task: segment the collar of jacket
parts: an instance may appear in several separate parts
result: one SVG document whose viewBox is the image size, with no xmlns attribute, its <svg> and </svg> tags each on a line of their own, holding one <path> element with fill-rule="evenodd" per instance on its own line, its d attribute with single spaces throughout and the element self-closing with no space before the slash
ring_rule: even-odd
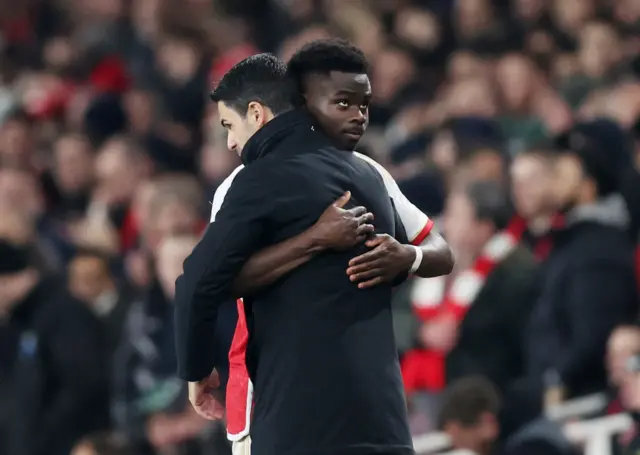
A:
<svg viewBox="0 0 640 455">
<path fill-rule="evenodd" d="M 295 109 L 279 115 L 267 123 L 254 134 L 246 143 L 241 154 L 241 160 L 245 166 L 258 159 L 263 157 L 273 150 L 280 142 L 300 128 L 307 128 L 314 131 L 314 123 L 309 114 L 299 109 Z"/>
</svg>

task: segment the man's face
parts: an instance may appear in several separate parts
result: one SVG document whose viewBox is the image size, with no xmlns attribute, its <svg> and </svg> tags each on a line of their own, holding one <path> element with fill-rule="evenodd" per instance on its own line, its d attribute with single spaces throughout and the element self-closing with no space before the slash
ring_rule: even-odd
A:
<svg viewBox="0 0 640 455">
<path fill-rule="evenodd" d="M 534 154 L 525 154 L 515 158 L 510 169 L 513 201 L 519 213 L 527 219 L 538 216 L 544 213 L 548 210 L 550 196 L 549 191 L 553 181 L 550 177 L 550 164 L 547 158 Z"/>
<path fill-rule="evenodd" d="M 266 123 L 273 117 L 263 106 L 256 102 L 249 103 L 246 114 L 242 115 L 222 101 L 218 101 L 218 111 L 221 125 L 227 132 L 227 146 L 230 150 L 235 152 L 240 155 L 247 141 Z"/>
<path fill-rule="evenodd" d="M 491 229 L 487 223 L 478 220 L 472 203 L 463 191 L 453 191 L 447 199 L 443 216 L 443 223 L 444 233 L 455 254 L 467 257 L 475 255 L 478 249 L 482 247 L 484 241 L 491 233 Z"/>
<path fill-rule="evenodd" d="M 307 107 L 328 136 L 341 148 L 352 151 L 368 127 L 368 110 L 372 94 L 370 81 L 366 74 L 345 73 L 333 71 L 328 74 L 312 74 L 306 77 L 304 82 L 305 88 L 305 96 Z"/>
<path fill-rule="evenodd" d="M 578 202 L 583 189 L 584 179 L 584 175 L 581 164 L 578 158 L 571 154 L 563 154 L 555 160 L 553 174 L 553 193 L 556 199 L 555 204 L 558 209 L 566 211 L 574 207 Z"/>
</svg>

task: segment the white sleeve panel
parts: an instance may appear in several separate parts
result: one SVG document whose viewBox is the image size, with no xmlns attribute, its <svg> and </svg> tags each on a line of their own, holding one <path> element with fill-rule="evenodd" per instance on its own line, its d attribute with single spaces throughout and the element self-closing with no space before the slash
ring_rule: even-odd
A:
<svg viewBox="0 0 640 455">
<path fill-rule="evenodd" d="M 222 205 L 228 191 L 233 181 L 236 176 L 244 167 L 243 165 L 240 165 L 219 185 L 215 192 L 212 202 L 212 206 L 211 213 L 210 222 L 214 222 L 216 215 L 220 209 Z"/>
<path fill-rule="evenodd" d="M 406 197 L 401 191 L 397 183 L 388 171 L 381 165 L 372 159 L 355 151 L 355 155 L 372 165 L 378 171 L 382 178 L 388 193 L 393 201 L 399 216 L 405 229 L 406 233 L 412 244 L 417 245 L 422 243 L 429 233 L 433 226 L 432 220 L 406 198 Z"/>
</svg>

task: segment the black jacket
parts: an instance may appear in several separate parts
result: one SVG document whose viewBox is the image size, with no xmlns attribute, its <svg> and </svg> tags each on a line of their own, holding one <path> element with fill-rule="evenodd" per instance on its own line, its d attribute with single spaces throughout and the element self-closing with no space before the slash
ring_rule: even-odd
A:
<svg viewBox="0 0 640 455">
<path fill-rule="evenodd" d="M 67 455 L 78 440 L 89 433 L 108 428 L 108 410 L 109 362 L 106 339 L 99 320 L 86 306 L 72 297 L 55 281 L 45 280 L 38 284 L 25 300 L 16 307 L 11 314 L 10 325 L 17 336 L 13 345 L 16 354 L 12 363 L 7 396 L 1 406 L 10 412 L 6 428 L 8 437 L 7 448 L 1 452 L 8 455 Z"/>
<path fill-rule="evenodd" d="M 253 455 L 362 453 L 365 449 L 375 453 L 413 454 L 391 319 L 391 286 L 387 284 L 361 291 L 346 276 L 348 261 L 367 249 L 363 245 L 346 252 L 328 252 L 320 254 L 268 288 L 244 300 L 249 330 L 248 370 L 254 383 L 256 399 L 252 427 Z M 297 235 L 311 226 L 328 205 L 347 190 L 352 192 L 351 204 L 363 204 L 374 214 L 377 232 L 394 235 L 402 230 L 382 180 L 374 168 L 351 153 L 334 149 L 327 138 L 316 132 L 311 120 L 305 113 L 295 111 L 278 116 L 257 132 L 244 147 L 242 159 L 248 166 L 237 175 L 216 218 L 184 265 L 184 273 L 176 283 L 176 332 L 179 375 L 188 380 L 199 380 L 210 372 L 213 366 L 211 344 L 218 307 L 230 297 L 233 278 L 252 253 L 264 247 Z"/>
<path fill-rule="evenodd" d="M 487 277 L 487 281 L 461 323 L 458 342 L 446 358 L 447 383 L 451 383 L 460 378 L 471 375 L 482 375 L 487 377 L 502 391 L 523 374 L 523 339 L 522 334 L 535 299 L 535 261 L 530 252 L 523 247 L 518 247 Z"/>
<path fill-rule="evenodd" d="M 606 389 L 606 377 L 603 363 L 606 343 L 611 331 L 619 324 L 632 322 L 637 312 L 637 287 L 634 270 L 633 246 L 625 230 L 628 223 L 628 214 L 620 196 L 612 196 L 593 205 L 579 207 L 567 215 L 567 228 L 555 234 L 553 251 L 541 268 L 541 293 L 534 307 L 527 334 L 527 362 L 529 376 L 541 378 L 547 371 L 556 371 L 571 395 L 580 395 Z"/>
</svg>

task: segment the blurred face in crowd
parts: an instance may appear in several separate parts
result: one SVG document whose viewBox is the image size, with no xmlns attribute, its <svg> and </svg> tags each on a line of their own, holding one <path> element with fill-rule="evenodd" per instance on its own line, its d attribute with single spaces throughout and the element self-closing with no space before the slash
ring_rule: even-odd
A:
<svg viewBox="0 0 640 455">
<path fill-rule="evenodd" d="M 578 204 L 593 201 L 597 195 L 597 189 L 594 183 L 585 178 L 584 170 L 580 161 L 577 157 L 571 154 L 563 154 L 554 160 L 553 173 L 553 188 L 554 204 L 557 209 L 565 211 L 570 210 Z"/>
<path fill-rule="evenodd" d="M 616 64 L 622 58 L 620 41 L 615 29 L 609 25 L 604 23 L 594 22 L 587 25 L 581 29 L 579 39 L 579 45 L 578 54 L 580 62 L 584 71 L 588 76 L 595 77 L 601 77 Z"/>
<path fill-rule="evenodd" d="M 515 0 L 515 11 L 518 18 L 524 21 L 533 21 L 537 19 L 544 13 L 545 5 L 545 0 Z"/>
<path fill-rule="evenodd" d="M 510 171 L 512 193 L 513 201 L 518 213 L 526 219 L 530 219 L 543 214 L 549 210 L 550 201 L 549 188 L 553 184 L 553 180 L 550 175 L 552 170 L 550 158 L 544 157 L 543 155 L 532 153 L 526 153 L 517 156 L 513 161 Z"/>
<path fill-rule="evenodd" d="M 458 148 L 452 132 L 448 129 L 441 129 L 435 136 L 430 148 L 430 157 L 434 164 L 443 172 L 448 173 L 453 170 L 458 160 Z"/>
<path fill-rule="evenodd" d="M 31 133 L 31 129 L 28 123 L 21 119 L 11 119 L 2 124 L 0 131 L 0 164 L 7 166 L 14 166 L 21 167 L 26 166 L 30 163 L 33 144 Z"/>
<path fill-rule="evenodd" d="M 126 93 L 124 100 L 124 107 L 127 113 L 131 129 L 133 131 L 137 134 L 145 134 L 150 130 L 152 122 L 154 118 L 154 101 L 153 96 L 151 93 L 139 90 L 134 90 Z"/>
<path fill-rule="evenodd" d="M 94 169 L 93 157 L 89 142 L 82 136 L 68 135 L 60 138 L 56 143 L 54 147 L 54 174 L 56 182 L 60 190 L 65 194 L 75 194 L 88 188 L 92 182 Z"/>
<path fill-rule="evenodd" d="M 493 18 L 493 12 L 490 0 L 457 0 L 455 3 L 457 32 L 465 36 L 472 37 L 483 31 L 492 24 Z"/>
<path fill-rule="evenodd" d="M 372 95 L 371 86 L 368 76 L 364 74 L 356 74 L 333 71 L 328 74 L 313 74 L 305 77 L 305 98 L 307 107 L 312 114 L 319 122 L 324 131 L 343 149 L 352 150 L 363 135 L 368 125 L 368 110 Z"/>
<path fill-rule="evenodd" d="M 24 171 L 9 169 L 4 169 L 0 171 L 0 207 L 8 208 L 32 219 L 40 215 L 44 209 L 44 203 L 37 180 L 31 173 Z"/>
<path fill-rule="evenodd" d="M 158 249 L 156 260 L 156 272 L 165 295 L 169 298 L 173 298 L 175 294 L 175 281 L 183 271 L 183 262 L 192 251 L 197 243 L 197 238 L 189 236 L 181 237 L 169 236 L 162 241 Z"/>
<path fill-rule="evenodd" d="M 113 284 L 107 262 L 103 259 L 96 256 L 82 256 L 82 255 L 73 259 L 69 266 L 69 287 L 72 294 L 77 298 L 90 304 L 94 302 L 106 291 L 113 289 Z"/>
<path fill-rule="evenodd" d="M 144 179 L 146 171 L 144 159 L 136 152 L 127 149 L 132 146 L 125 140 L 118 138 L 114 138 L 105 144 L 98 154 L 95 163 L 95 173 L 98 184 L 97 190 L 102 200 L 110 205 L 115 205 L 128 202 L 133 197 L 140 181 Z"/>
<path fill-rule="evenodd" d="M 494 443 L 498 438 L 499 428 L 496 417 L 488 411 L 479 416 L 476 423 L 467 425 L 461 422 L 455 421 L 448 422 L 444 425 L 444 429 L 451 439 L 452 443 L 452 448 L 462 450 L 469 450 L 480 455 L 489 453 Z"/>
<path fill-rule="evenodd" d="M 372 74 L 373 86 L 375 90 L 375 97 L 378 102 L 383 104 L 391 101 L 394 96 L 407 84 L 412 81 L 416 73 L 416 68 L 414 63 L 410 56 L 400 50 L 392 49 L 388 49 L 379 53 L 376 57 L 372 69 Z"/>
<path fill-rule="evenodd" d="M 621 386 L 626 374 L 626 365 L 629 358 L 640 351 L 640 329 L 632 326 L 623 326 L 614 330 L 608 341 L 606 362 L 610 384 L 616 387 Z"/>
<path fill-rule="evenodd" d="M 554 22 L 564 31 L 570 33 L 576 33 L 583 24 L 594 16 L 596 9 L 594 0 L 554 0 L 551 11 Z"/>
<path fill-rule="evenodd" d="M 472 260 L 480 250 L 488 239 L 493 235 L 494 229 L 492 223 L 478 219 L 474 207 L 462 188 L 455 188 L 450 194 L 446 202 L 443 217 L 443 228 L 445 236 L 457 259 L 459 258 L 464 261 Z"/>
<path fill-rule="evenodd" d="M 469 51 L 458 51 L 452 55 L 449 61 L 447 71 L 448 77 L 451 82 L 457 82 L 466 80 L 477 77 L 486 75 L 487 66 L 483 60 L 477 55 Z"/>
<path fill-rule="evenodd" d="M 267 107 L 255 101 L 248 103 L 246 114 L 241 114 L 235 109 L 223 101 L 219 101 L 217 104 L 221 126 L 227 131 L 227 146 L 230 150 L 235 152 L 240 155 L 247 141 L 263 126 L 269 121 L 274 118 L 272 111 Z"/>
<path fill-rule="evenodd" d="M 191 79 L 197 71 L 200 64 L 201 53 L 194 43 L 188 40 L 175 37 L 170 37 L 161 44 L 157 56 L 158 63 L 164 74 L 174 81 L 180 83 L 184 83 Z"/>
<path fill-rule="evenodd" d="M 441 29 L 437 17 L 431 13 L 419 8 L 404 8 L 396 16 L 394 30 L 396 35 L 402 40 L 417 49 L 424 50 L 430 50 L 436 48 L 440 42 L 441 38 Z"/>
<path fill-rule="evenodd" d="M 518 54 L 512 54 L 501 59 L 497 65 L 496 72 L 497 85 L 502 94 L 502 99 L 507 109 L 513 111 L 526 109 L 532 89 L 534 68 L 530 61 L 525 56 Z"/>
<path fill-rule="evenodd" d="M 450 88 L 448 94 L 448 112 L 451 117 L 455 117 L 476 116 L 485 118 L 497 115 L 497 105 L 493 88 L 491 84 L 486 79 L 476 78 L 460 81 Z"/>
</svg>

